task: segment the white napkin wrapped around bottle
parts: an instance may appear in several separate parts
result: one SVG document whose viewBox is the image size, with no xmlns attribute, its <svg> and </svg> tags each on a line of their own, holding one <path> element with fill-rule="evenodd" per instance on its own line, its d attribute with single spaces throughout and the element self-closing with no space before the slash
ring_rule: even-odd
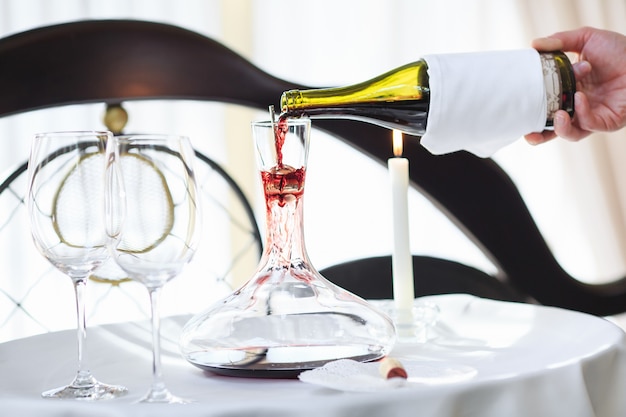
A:
<svg viewBox="0 0 626 417">
<path fill-rule="evenodd" d="M 464 150 L 481 157 L 488 157 L 501 148 L 532 132 L 539 132 L 545 129 L 547 103 L 540 54 L 532 48 L 520 50 L 428 55 L 423 56 L 428 65 L 430 92 L 430 105 L 426 130 L 420 143 L 433 154 L 442 154 Z"/>
</svg>

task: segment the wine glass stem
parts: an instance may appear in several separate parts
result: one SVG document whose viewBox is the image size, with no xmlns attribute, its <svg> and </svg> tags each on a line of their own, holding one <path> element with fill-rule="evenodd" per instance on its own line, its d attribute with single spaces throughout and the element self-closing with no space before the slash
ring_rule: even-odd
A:
<svg viewBox="0 0 626 417">
<path fill-rule="evenodd" d="M 153 373 L 152 392 L 157 393 L 166 391 L 165 385 L 162 378 L 161 357 L 160 334 L 160 317 L 159 310 L 161 287 L 149 287 L 148 289 L 150 297 L 152 324 L 152 335 L 153 357 Z"/>
<path fill-rule="evenodd" d="M 86 354 L 84 347 L 86 340 L 86 326 L 85 303 L 84 299 L 86 284 L 86 280 L 85 276 L 80 278 L 73 278 L 73 283 L 75 292 L 75 296 L 77 316 L 77 339 L 78 353 L 77 374 L 72 384 L 73 386 L 80 387 L 93 385 L 95 382 L 91 373 L 88 369 L 84 369 L 84 364 L 87 363 Z"/>
</svg>

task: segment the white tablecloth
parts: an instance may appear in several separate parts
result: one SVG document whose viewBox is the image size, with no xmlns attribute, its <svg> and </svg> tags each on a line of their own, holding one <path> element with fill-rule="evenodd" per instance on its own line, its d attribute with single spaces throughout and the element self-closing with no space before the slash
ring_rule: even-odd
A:
<svg viewBox="0 0 626 417">
<path fill-rule="evenodd" d="M 438 384 L 412 383 L 405 387 L 373 393 L 339 391 L 294 380 L 270 380 L 227 377 L 205 373 L 184 361 L 179 354 L 177 336 L 188 317 L 163 319 L 163 364 L 166 383 L 174 394 L 196 400 L 188 405 L 149 405 L 132 403 L 144 394 L 151 381 L 150 333 L 148 323 L 127 323 L 90 328 L 87 345 L 90 368 L 100 381 L 126 385 L 130 391 L 126 398 L 92 403 L 41 399 L 40 392 L 68 383 L 75 373 L 76 340 L 74 331 L 52 333 L 0 344 L 0 416 L 126 416 L 130 417 L 153 416 L 349 416 L 492 417 L 609 417 L 626 416 L 626 337 L 621 329 L 604 319 L 560 309 L 492 301 L 464 295 L 429 296 L 441 309 L 441 318 L 436 327 L 436 338 L 425 345 L 398 345 L 392 354 L 407 364 L 449 364 L 454 368 L 476 370 L 472 377 Z"/>
</svg>

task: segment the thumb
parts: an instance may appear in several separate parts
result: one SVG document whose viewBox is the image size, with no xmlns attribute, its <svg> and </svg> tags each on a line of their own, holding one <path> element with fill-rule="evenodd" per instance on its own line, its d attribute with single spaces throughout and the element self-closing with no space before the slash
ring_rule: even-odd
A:
<svg viewBox="0 0 626 417">
<path fill-rule="evenodd" d="M 563 49 L 563 43 L 560 39 L 552 37 L 545 37 L 541 38 L 534 39 L 531 43 L 531 47 L 540 51 L 555 51 Z"/>
</svg>

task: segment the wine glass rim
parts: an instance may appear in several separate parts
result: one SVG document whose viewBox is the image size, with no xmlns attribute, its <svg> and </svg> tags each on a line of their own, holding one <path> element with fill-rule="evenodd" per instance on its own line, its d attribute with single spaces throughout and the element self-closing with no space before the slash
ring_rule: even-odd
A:
<svg viewBox="0 0 626 417">
<path fill-rule="evenodd" d="M 35 138 L 51 137 L 55 136 L 60 137 L 81 136 L 79 137 L 88 136 L 114 136 L 110 131 L 100 130 L 61 130 L 59 131 L 48 131 L 36 133 L 34 135 Z"/>
<path fill-rule="evenodd" d="M 164 140 L 179 139 L 188 140 L 189 138 L 188 136 L 180 134 L 156 133 L 157 134 L 141 133 L 135 134 L 126 134 L 114 135 L 115 139 L 119 141 L 140 140 Z"/>
</svg>

